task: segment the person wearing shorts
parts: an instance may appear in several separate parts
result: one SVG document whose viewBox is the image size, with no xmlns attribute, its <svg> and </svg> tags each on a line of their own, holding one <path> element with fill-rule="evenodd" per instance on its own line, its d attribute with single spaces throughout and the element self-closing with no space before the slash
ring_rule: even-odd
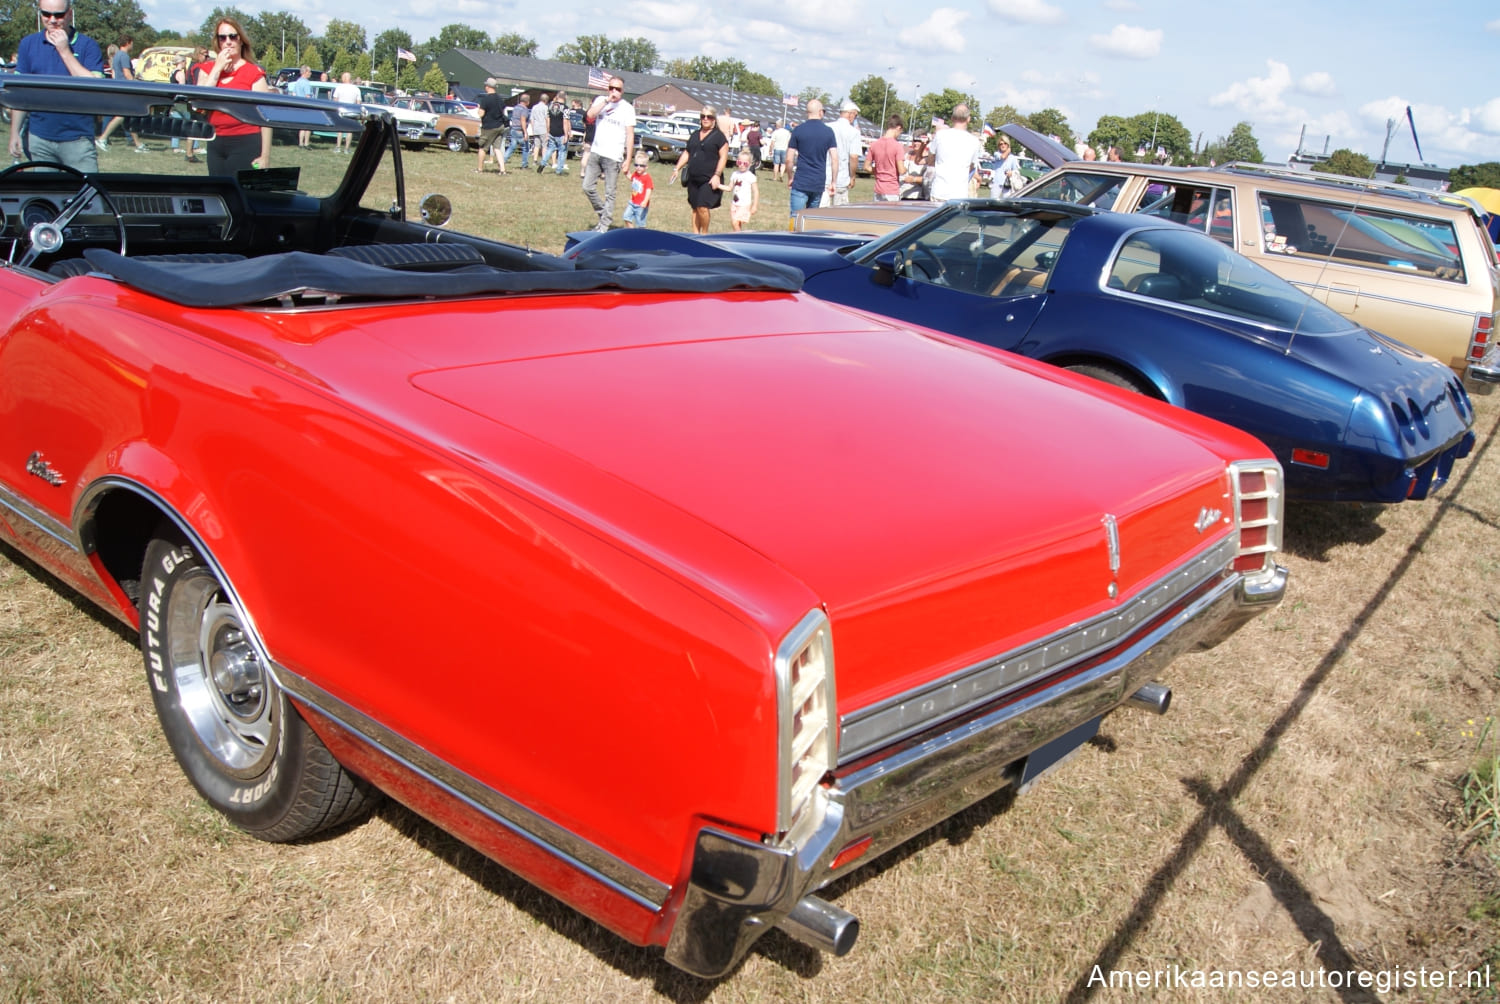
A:
<svg viewBox="0 0 1500 1004">
<path fill-rule="evenodd" d="M 634 158 L 634 170 L 630 178 L 630 197 L 624 213 L 624 223 L 627 228 L 645 227 L 655 184 L 648 170 L 649 160 L 648 155 L 643 151 L 637 151 Z"/>
</svg>

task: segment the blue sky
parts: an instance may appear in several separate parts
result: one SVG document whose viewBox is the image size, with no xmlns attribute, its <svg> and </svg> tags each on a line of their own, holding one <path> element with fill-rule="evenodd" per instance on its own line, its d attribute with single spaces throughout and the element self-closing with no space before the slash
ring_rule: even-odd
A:
<svg viewBox="0 0 1500 1004">
<path fill-rule="evenodd" d="M 542 57 L 581 34 L 650 38 L 665 57 L 737 58 L 794 92 L 811 83 L 841 97 L 850 84 L 872 72 L 892 81 L 905 100 L 949 86 L 975 94 L 984 108 L 1006 102 L 1025 112 L 1057 106 L 1082 135 L 1104 114 L 1132 115 L 1156 109 L 1176 115 L 1204 143 L 1226 134 L 1239 120 L 1249 121 L 1268 161 L 1284 160 L 1306 125 L 1308 149 L 1348 147 L 1378 158 L 1386 138 L 1386 121 L 1412 107 L 1424 160 L 1444 166 L 1500 160 L 1500 2 L 1461 0 L 1426 5 L 1386 0 L 1264 0 L 1251 6 L 1177 0 L 931 0 L 938 7 L 901 0 L 820 0 L 816 2 L 622 0 L 602 7 L 587 3 L 538 4 L 499 0 L 386 0 L 377 16 L 357 0 L 300 0 L 295 11 L 317 32 L 333 17 L 363 23 L 370 38 L 390 27 L 404 28 L 420 43 L 447 23 L 462 22 L 495 34 L 514 31 L 537 40 Z M 142 0 L 154 27 L 193 29 L 214 5 Z M 1391 141 L 1389 159 L 1408 163 L 1418 160 L 1409 130 L 1402 128 Z M 247 1 L 241 10 L 293 9 L 294 4 Z"/>
</svg>

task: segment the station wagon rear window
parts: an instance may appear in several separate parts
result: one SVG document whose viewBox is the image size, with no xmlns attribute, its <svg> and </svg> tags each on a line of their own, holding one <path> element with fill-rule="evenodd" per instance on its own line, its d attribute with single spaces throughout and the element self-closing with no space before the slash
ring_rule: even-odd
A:
<svg viewBox="0 0 1500 1004">
<path fill-rule="evenodd" d="M 1343 204 L 1322 202 L 1271 193 L 1259 194 L 1264 249 L 1267 253 L 1322 258 L 1377 270 L 1401 272 L 1462 283 L 1465 279 L 1457 235 L 1449 221 Z"/>
</svg>

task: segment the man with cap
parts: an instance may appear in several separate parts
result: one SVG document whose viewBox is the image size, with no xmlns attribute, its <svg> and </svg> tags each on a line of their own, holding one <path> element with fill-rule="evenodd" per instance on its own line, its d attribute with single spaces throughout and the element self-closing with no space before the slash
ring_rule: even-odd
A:
<svg viewBox="0 0 1500 1004">
<path fill-rule="evenodd" d="M 848 205 L 849 193 L 856 175 L 858 159 L 861 152 L 861 136 L 858 128 L 854 123 L 859 111 L 858 105 L 846 98 L 842 103 L 839 116 L 831 125 L 836 141 L 837 173 L 834 184 L 833 205 Z"/>
</svg>

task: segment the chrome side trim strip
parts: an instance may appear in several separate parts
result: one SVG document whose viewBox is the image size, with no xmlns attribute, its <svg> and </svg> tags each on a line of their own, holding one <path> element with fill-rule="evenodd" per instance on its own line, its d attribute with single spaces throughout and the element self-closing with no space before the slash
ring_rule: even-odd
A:
<svg viewBox="0 0 1500 1004">
<path fill-rule="evenodd" d="M 126 489 L 152 502 L 176 527 L 213 571 L 248 631 L 249 639 L 278 686 L 376 748 L 396 762 L 528 842 L 581 871 L 644 908 L 657 912 L 666 903 L 670 887 L 472 778 L 281 665 L 269 654 L 252 615 L 240 599 L 231 579 L 198 534 L 159 494 L 137 483 L 113 476 L 92 482 L 77 505 L 81 526 L 85 526 L 105 489 Z"/>
<path fill-rule="evenodd" d="M 1375 300 L 1400 306 L 1416 307 L 1425 311 L 1436 310 L 1443 312 L 1472 318 L 1477 311 L 1453 307 L 1433 302 L 1416 300 L 1376 293 L 1360 285 L 1358 292 L 1359 299 Z M 1286 279 L 1293 285 L 1315 297 L 1317 293 L 1349 292 L 1324 283 L 1302 280 Z M 1395 273 L 1377 269 L 1375 274 L 1386 275 Z M 1462 283 L 1454 282 L 1457 287 L 1462 289 Z"/>
<path fill-rule="evenodd" d="M 0 505 L 20 519 L 30 524 L 46 535 L 75 553 L 82 550 L 70 527 L 65 523 L 33 505 L 25 499 L 0 483 Z"/>
<path fill-rule="evenodd" d="M 1141 626 L 1224 570 L 1235 559 L 1237 540 L 1232 534 L 1221 539 L 1157 581 L 1146 586 L 1121 608 L 1066 628 L 1046 638 L 957 671 L 928 686 L 901 694 L 851 714 L 842 721 L 838 760 L 842 766 L 878 748 L 926 730 L 939 721 L 997 699 L 1039 678 L 1083 661 L 1112 648 Z"/>
<path fill-rule="evenodd" d="M 620 895 L 653 912 L 663 908 L 671 887 L 450 765 L 433 754 L 279 664 L 274 664 L 274 678 L 285 691 L 379 750 L 385 756 L 513 834 L 575 868 Z"/>
</svg>

